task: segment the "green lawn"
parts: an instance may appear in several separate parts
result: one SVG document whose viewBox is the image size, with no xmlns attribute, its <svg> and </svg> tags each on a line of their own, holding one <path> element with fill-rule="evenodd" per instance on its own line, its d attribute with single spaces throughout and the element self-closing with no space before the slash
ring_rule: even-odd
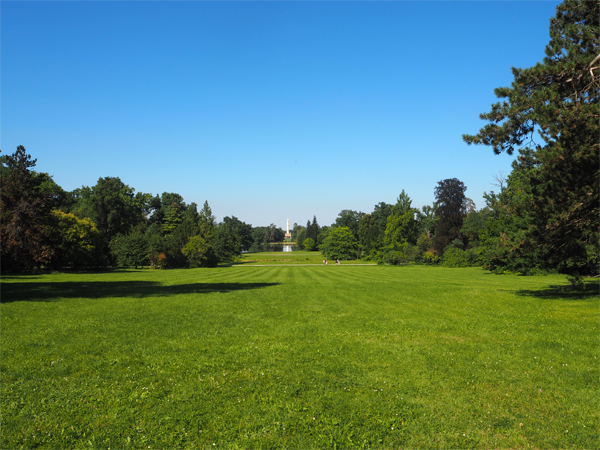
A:
<svg viewBox="0 0 600 450">
<path fill-rule="evenodd" d="M 296 251 L 292 252 L 274 252 L 252 253 L 247 253 L 242 255 L 239 261 L 233 264 L 272 265 L 294 265 L 298 264 L 319 265 L 323 265 L 324 258 L 320 252 Z M 351 260 L 349 261 L 341 261 L 342 265 L 351 264 L 362 264 L 374 265 L 377 263 L 369 262 L 362 260 Z M 335 260 L 328 259 L 328 265 L 335 265 Z"/>
<path fill-rule="evenodd" d="M 599 390 L 600 320 L 597 282 L 588 285 L 587 293 L 575 293 L 557 288 L 568 284 L 563 276 L 525 277 L 492 275 L 480 269 L 454 269 L 420 266 L 255 266 L 250 264 L 212 269 L 115 271 L 108 273 L 2 276 L 0 371 L 1 448 L 350 448 L 600 448 Z"/>
</svg>

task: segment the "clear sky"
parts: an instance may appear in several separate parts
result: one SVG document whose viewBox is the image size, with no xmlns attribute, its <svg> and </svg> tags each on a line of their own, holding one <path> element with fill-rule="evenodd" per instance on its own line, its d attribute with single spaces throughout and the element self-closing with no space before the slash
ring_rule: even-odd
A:
<svg viewBox="0 0 600 450">
<path fill-rule="evenodd" d="M 463 133 L 475 134 L 484 123 L 478 118 L 495 101 L 494 88 L 511 84 L 511 67 L 528 67 L 543 59 L 549 23 L 559 1 L 438 2 L 1 2 L 1 126 L 0 149 L 9 154 L 22 144 L 38 162 L 36 170 L 50 173 L 65 190 L 95 185 L 99 177 L 116 176 L 137 191 L 159 194 L 165 191 L 180 193 L 187 203 L 209 203 L 218 220 L 233 215 L 254 226 L 273 223 L 285 229 L 286 219 L 303 225 L 316 214 L 319 225 L 330 225 L 343 208 L 369 213 L 378 202 L 394 203 L 403 188 L 417 207 L 433 203 L 437 181 L 457 177 L 468 187 L 466 195 L 483 208 L 482 192 L 492 190 L 494 174 L 509 172 L 513 156 L 495 156 L 490 147 L 468 146 L 460 139 Z"/>
</svg>

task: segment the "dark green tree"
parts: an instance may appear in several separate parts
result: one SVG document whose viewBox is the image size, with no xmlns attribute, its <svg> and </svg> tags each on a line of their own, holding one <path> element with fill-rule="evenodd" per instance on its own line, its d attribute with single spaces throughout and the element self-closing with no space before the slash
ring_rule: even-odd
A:
<svg viewBox="0 0 600 450">
<path fill-rule="evenodd" d="M 305 239 L 309 239 L 309 238 L 314 240 L 317 237 L 315 236 L 314 235 L 313 228 L 312 228 L 310 220 L 308 220 L 305 229 L 306 227 Z"/>
<path fill-rule="evenodd" d="M 119 234 L 111 240 L 110 248 L 118 266 L 123 267 L 132 266 L 136 267 L 150 264 L 149 251 L 149 244 L 147 234 L 138 229 L 126 235 Z"/>
<path fill-rule="evenodd" d="M 71 210 L 80 219 L 88 217 L 94 222 L 100 233 L 103 243 L 102 255 L 111 256 L 109 245 L 113 238 L 120 234 L 125 235 L 129 234 L 136 225 L 145 224 L 152 196 L 141 192 L 135 193 L 134 189 L 124 183 L 117 177 L 100 178 L 93 188 L 84 187 L 73 194 L 76 201 Z"/>
<path fill-rule="evenodd" d="M 44 185 L 48 180 L 47 174 L 41 175 L 32 170 L 37 161 L 28 154 L 23 146 L 18 146 L 16 151 L 11 155 L 5 155 L 0 158 L 1 167 L 0 214 L 0 256 L 2 263 L 2 270 L 21 270 L 50 264 L 53 256 L 56 239 L 56 220 L 51 210 L 55 205 L 55 198 L 53 194 L 45 191 Z"/>
<path fill-rule="evenodd" d="M 365 214 L 359 221 L 358 242 L 361 247 L 363 252 L 368 255 L 374 247 L 376 248 L 379 235 L 379 230 L 376 221 L 371 214 Z"/>
<path fill-rule="evenodd" d="M 318 250 L 318 237 L 320 232 L 320 228 L 319 226 L 315 215 L 313 219 L 313 221 L 311 225 L 311 236 L 314 242 L 314 245 L 313 250 Z"/>
<path fill-rule="evenodd" d="M 545 50 L 546 56 L 543 61 L 530 68 L 512 68 L 514 79 L 510 87 L 497 88 L 494 93 L 504 101 L 493 104 L 490 112 L 481 115 L 481 119 L 489 121 L 476 135 L 463 135 L 466 143 L 490 145 L 496 154 L 504 152 L 510 154 L 521 148 L 532 149 L 536 169 L 530 174 L 531 198 L 529 205 L 531 224 L 524 236 L 536 253 L 546 255 L 546 266 L 567 273 L 598 273 L 599 262 L 598 249 L 600 236 L 598 222 L 600 213 L 599 172 L 599 108 L 600 94 L 599 66 L 600 2 L 567 0 L 557 7 L 556 16 L 550 20 L 550 41 Z M 533 141 L 536 134 L 540 136 L 541 142 Z"/>
<path fill-rule="evenodd" d="M 223 225 L 235 235 L 239 238 L 241 247 L 241 251 L 248 251 L 252 245 L 253 241 L 252 234 L 252 226 L 241 221 L 237 217 L 233 216 L 231 217 L 224 217 L 223 221 Z"/>
<path fill-rule="evenodd" d="M 307 229 L 304 227 L 300 227 L 297 233 L 296 241 L 298 246 L 300 250 L 304 250 L 304 244 L 303 244 L 307 237 L 306 238 L 307 233 Z"/>
<path fill-rule="evenodd" d="M 320 227 L 318 236 L 316 244 L 317 248 L 320 248 L 320 246 L 324 241 L 327 237 L 331 229 L 331 228 L 327 226 L 322 226 L 324 227 Z"/>
<path fill-rule="evenodd" d="M 360 219 L 365 213 L 352 210 L 342 210 L 338 215 L 335 222 L 334 227 L 347 227 L 352 233 L 356 240 L 358 240 L 359 228 L 359 223 Z"/>
<path fill-rule="evenodd" d="M 228 262 L 233 260 L 237 256 L 241 255 L 241 242 L 240 237 L 236 234 L 234 229 L 228 227 L 225 223 L 221 223 L 216 228 L 214 236 L 214 250 L 219 262 Z"/>
<path fill-rule="evenodd" d="M 446 246 L 456 239 L 463 239 L 460 232 L 466 212 L 466 201 L 465 192 L 467 188 L 460 180 L 453 178 L 440 181 L 434 191 L 437 207 L 435 214 L 437 221 L 434 242 L 435 248 L 439 255 L 442 255 Z"/>
</svg>

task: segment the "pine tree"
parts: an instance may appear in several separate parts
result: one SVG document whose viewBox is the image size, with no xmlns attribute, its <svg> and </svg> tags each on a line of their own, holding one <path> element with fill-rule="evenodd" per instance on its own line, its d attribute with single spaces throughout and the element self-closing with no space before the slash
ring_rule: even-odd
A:
<svg viewBox="0 0 600 450">
<path fill-rule="evenodd" d="M 506 100 L 493 105 L 490 113 L 482 114 L 481 118 L 490 122 L 476 135 L 463 135 L 466 143 L 490 145 L 496 154 L 504 152 L 511 154 L 517 149 L 532 150 L 535 168 L 530 177 L 532 197 L 528 206 L 532 223 L 525 236 L 537 254 L 544 253 L 547 266 L 565 273 L 598 273 L 600 234 L 597 220 L 600 214 L 599 169 L 600 165 L 599 148 L 600 56 L 598 50 L 600 2 L 567 0 L 557 7 L 556 16 L 550 20 L 550 41 L 546 48 L 544 61 L 528 69 L 513 68 L 514 81 L 510 87 L 496 88 L 495 95 Z M 533 136 L 539 134 L 542 142 L 535 142 Z"/>
</svg>

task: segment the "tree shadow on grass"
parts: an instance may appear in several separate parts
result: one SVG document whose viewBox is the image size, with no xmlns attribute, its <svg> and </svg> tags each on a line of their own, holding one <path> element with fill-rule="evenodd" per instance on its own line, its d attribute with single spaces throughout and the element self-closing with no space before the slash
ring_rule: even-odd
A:
<svg viewBox="0 0 600 450">
<path fill-rule="evenodd" d="M 0 303 L 6 303 L 18 301 L 41 301 L 46 302 L 59 301 L 65 298 L 86 298 L 95 299 L 111 297 L 124 298 L 166 297 L 184 294 L 203 294 L 216 292 L 225 293 L 233 291 L 255 289 L 278 285 L 281 283 L 199 283 L 172 285 L 164 285 L 158 282 L 138 281 L 122 281 L 108 282 L 67 282 L 45 283 L 8 283 L 2 285 L 2 289 Z"/>
<path fill-rule="evenodd" d="M 570 285 L 556 286 L 550 286 L 547 288 L 539 290 L 519 290 L 515 292 L 517 295 L 549 300 L 598 300 L 600 293 L 600 287 L 597 280 L 586 280 L 583 287 L 579 289 L 572 289 Z"/>
</svg>

